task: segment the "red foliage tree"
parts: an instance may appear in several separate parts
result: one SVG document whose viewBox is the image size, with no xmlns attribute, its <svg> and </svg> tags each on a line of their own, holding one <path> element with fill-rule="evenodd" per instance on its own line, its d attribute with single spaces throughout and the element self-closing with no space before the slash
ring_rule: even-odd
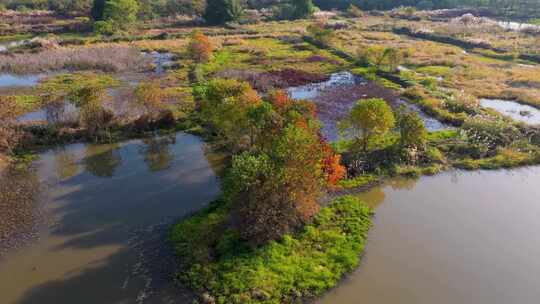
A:
<svg viewBox="0 0 540 304">
<path fill-rule="evenodd" d="M 323 152 L 322 165 L 322 169 L 326 177 L 326 183 L 328 187 L 332 189 L 336 187 L 338 181 L 345 177 L 346 173 L 345 167 L 340 164 L 341 159 L 341 155 L 334 153 L 333 149 L 324 141 L 321 143 Z"/>
</svg>

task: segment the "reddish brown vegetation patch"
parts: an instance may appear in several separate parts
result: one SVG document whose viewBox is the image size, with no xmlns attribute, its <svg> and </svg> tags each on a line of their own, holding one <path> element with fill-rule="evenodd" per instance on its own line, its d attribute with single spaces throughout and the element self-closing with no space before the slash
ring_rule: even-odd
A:
<svg viewBox="0 0 540 304">
<path fill-rule="evenodd" d="M 283 69 L 283 70 L 267 72 L 262 74 L 268 74 L 272 76 L 278 77 L 281 81 L 283 83 L 288 87 L 299 86 L 312 83 L 322 82 L 328 79 L 328 76 L 322 74 L 312 73 L 300 70 L 292 69 Z"/>
<path fill-rule="evenodd" d="M 277 71 L 265 72 L 258 72 L 246 70 L 235 70 L 231 69 L 219 72 L 215 77 L 222 78 L 229 78 L 248 82 L 252 88 L 260 92 L 267 92 L 273 89 L 281 89 L 315 83 L 322 82 L 328 79 L 328 76 L 321 74 L 312 73 L 294 69 L 286 69 Z"/>
</svg>

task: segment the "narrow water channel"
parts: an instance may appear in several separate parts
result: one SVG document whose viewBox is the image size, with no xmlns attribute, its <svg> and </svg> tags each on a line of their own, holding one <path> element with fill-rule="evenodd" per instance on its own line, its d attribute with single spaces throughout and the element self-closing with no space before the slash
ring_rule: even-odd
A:
<svg viewBox="0 0 540 304">
<path fill-rule="evenodd" d="M 170 136 L 136 140 L 110 145 L 75 144 L 47 151 L 34 164 L 41 186 L 39 201 L 46 221 L 38 231 L 37 240 L 17 250 L 12 250 L 0 258 L 0 285 L 1 303 L 36 303 L 43 304 L 76 303 L 184 303 L 174 292 L 167 294 L 166 275 L 171 269 L 163 250 L 165 234 L 171 222 L 202 208 L 219 194 L 219 186 L 216 172 L 220 166 L 220 158 L 207 152 L 199 138 L 191 135 L 180 133 Z M 164 280 L 157 283 L 157 277 Z"/>
<path fill-rule="evenodd" d="M 452 172 L 430 177 L 423 177 L 417 181 L 409 180 L 395 180 L 359 196 L 375 209 L 374 227 L 370 231 L 366 252 L 359 268 L 317 303 L 322 304 L 355 304 L 359 303 L 396 304 L 440 304 L 473 303 L 478 304 L 511 303 L 530 304 L 537 303 L 540 298 L 540 233 L 540 166 L 509 171 L 473 172 Z"/>
</svg>

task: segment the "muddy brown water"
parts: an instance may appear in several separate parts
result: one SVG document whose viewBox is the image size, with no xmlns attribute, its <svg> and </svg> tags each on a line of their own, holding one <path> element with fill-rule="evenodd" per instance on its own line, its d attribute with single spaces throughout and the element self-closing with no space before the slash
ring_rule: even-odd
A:
<svg viewBox="0 0 540 304">
<path fill-rule="evenodd" d="M 166 233 L 174 220 L 192 213 L 204 207 L 219 194 L 219 185 L 216 173 L 221 167 L 222 159 L 218 156 L 207 152 L 201 140 L 195 136 L 179 133 L 172 136 L 135 140 L 113 145 L 74 144 L 48 151 L 40 155 L 34 166 L 41 185 L 39 203 L 47 220 L 38 231 L 38 239 L 20 248 L 9 251 L 0 260 L 0 303 L 56 303 L 182 303 L 186 301 L 181 293 L 169 286 L 171 268 L 170 259 L 171 255 L 164 250 Z"/>
<path fill-rule="evenodd" d="M 407 180 L 396 180 L 359 195 L 375 209 L 374 225 L 370 231 L 367 249 L 359 268 L 320 300 L 317 304 L 355 304 L 359 303 L 396 304 L 453 304 L 457 303 L 496 304 L 516 303 L 525 304 L 539 303 L 540 294 L 540 221 L 540 166 L 509 171 L 453 172 L 430 177 L 424 177 L 417 181 Z"/>
</svg>

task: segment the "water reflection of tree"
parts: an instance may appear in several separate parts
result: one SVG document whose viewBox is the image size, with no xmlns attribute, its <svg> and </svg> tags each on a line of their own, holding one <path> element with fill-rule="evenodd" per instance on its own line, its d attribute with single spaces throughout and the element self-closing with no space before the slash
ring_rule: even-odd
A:
<svg viewBox="0 0 540 304">
<path fill-rule="evenodd" d="M 224 173 L 225 169 L 230 163 L 231 159 L 229 154 L 223 153 L 216 151 L 210 146 L 205 144 L 203 147 L 203 152 L 206 159 L 212 170 L 216 176 L 220 176 Z"/>
<path fill-rule="evenodd" d="M 85 157 L 83 161 L 84 166 L 86 171 L 87 171 L 98 177 L 110 177 L 114 176 L 116 168 L 120 165 L 122 160 L 117 145 L 87 145 L 85 152 Z"/>
<path fill-rule="evenodd" d="M 404 177 L 400 178 L 396 178 L 389 180 L 387 184 L 394 190 L 412 190 L 416 184 L 419 179 L 420 178 L 408 177 Z"/>
<path fill-rule="evenodd" d="M 385 188 L 389 187 L 393 190 L 409 190 L 413 189 L 417 182 L 419 178 L 393 178 L 385 181 L 383 185 L 374 187 L 368 191 L 357 194 L 357 197 L 368 204 L 371 207 L 375 209 L 385 200 Z"/>
<path fill-rule="evenodd" d="M 360 193 L 356 195 L 360 200 L 364 202 L 372 208 L 374 209 L 376 208 L 384 201 L 385 197 L 385 193 L 382 187 L 380 186 L 376 186 L 368 191 Z"/>
<path fill-rule="evenodd" d="M 64 147 L 55 150 L 55 161 L 56 173 L 59 179 L 63 180 L 68 179 L 76 175 L 79 171 L 79 167 L 76 162 L 76 157 L 73 152 L 69 151 Z"/>
<path fill-rule="evenodd" d="M 169 146 L 175 144 L 177 138 L 173 135 L 169 136 L 161 137 L 155 137 L 144 139 L 143 142 L 146 146 L 141 150 L 144 155 L 144 159 L 150 171 L 160 171 L 169 168 L 173 159 L 173 155 L 170 151 Z"/>
</svg>

